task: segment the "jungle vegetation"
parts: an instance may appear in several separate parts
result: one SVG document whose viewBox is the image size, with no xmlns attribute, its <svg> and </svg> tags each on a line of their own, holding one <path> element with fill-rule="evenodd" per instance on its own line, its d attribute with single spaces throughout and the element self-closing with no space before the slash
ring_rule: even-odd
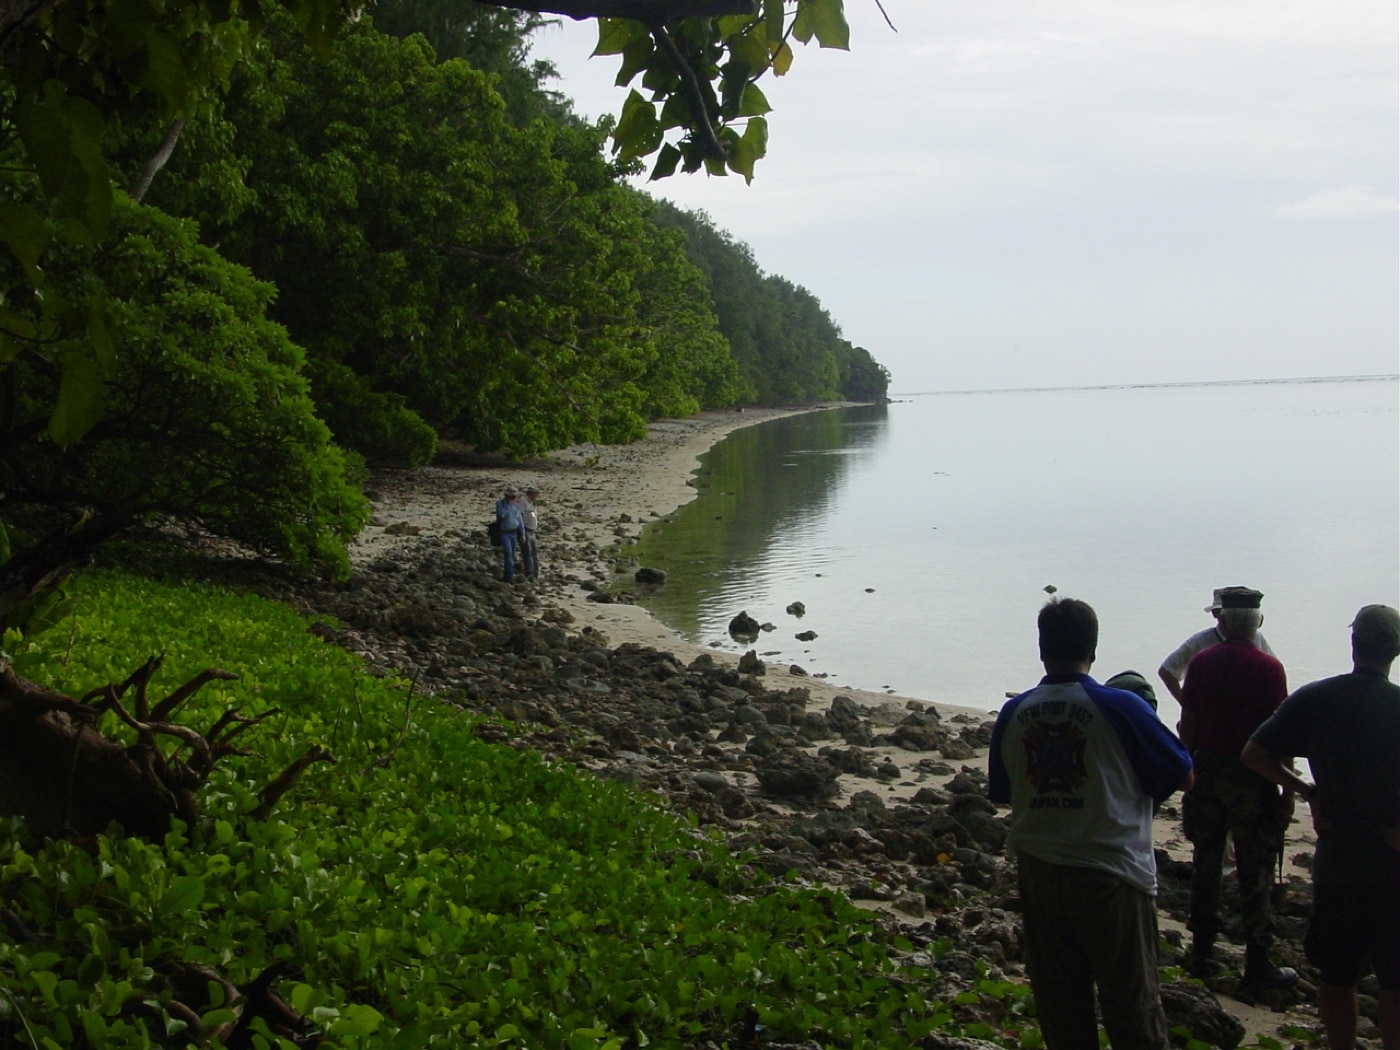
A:
<svg viewBox="0 0 1400 1050">
<path fill-rule="evenodd" d="M 125 0 L 66 0 L 0 7 L 0 433 L 1 621 L 107 538 L 154 516 L 196 522 L 309 570 L 344 573 L 343 547 L 366 517 L 357 486 L 367 462 L 427 463 L 443 438 L 522 456 L 581 441 L 628 442 L 644 434 L 647 421 L 711 408 L 883 397 L 889 377 L 866 349 L 851 346 L 811 293 L 761 271 L 747 246 L 699 216 L 682 216 L 626 183 L 644 156 L 693 158 L 713 171 L 750 171 L 742 146 L 762 119 L 751 110 L 760 74 L 787 70 L 791 38 L 842 46 L 839 0 L 764 5 L 745 16 L 699 17 L 681 0 L 661 26 L 655 0 L 599 3 L 600 51 L 620 45 L 625 75 L 642 78 L 655 127 L 638 140 L 634 100 L 618 122 L 583 123 L 552 85 L 549 66 L 528 60 L 528 35 L 554 7 L 447 0 L 385 0 L 365 8 L 335 0 L 149 6 Z M 644 43 L 620 9 L 649 11 Z M 708 155 L 707 138 L 725 143 L 723 164 Z M 273 457 L 238 455 L 252 448 L 277 448 Z"/>
<path fill-rule="evenodd" d="M 887 999 L 876 948 L 826 955 L 862 925 L 827 900 L 774 898 L 752 907 L 696 887 L 719 860 L 676 861 L 690 833 L 528 760 L 505 768 L 445 712 L 421 712 L 393 744 L 399 697 L 353 675 L 269 609 L 246 610 L 238 597 L 77 572 L 98 549 L 140 525 L 185 526 L 232 539 L 300 571 L 346 576 L 346 545 L 369 516 L 361 485 L 371 465 L 428 463 L 443 439 L 521 456 L 580 441 L 629 442 L 650 420 L 718 407 L 884 397 L 888 376 L 867 350 L 850 345 L 811 293 L 761 270 L 743 243 L 632 188 L 627 175 L 701 171 L 750 177 L 767 146 L 761 76 L 787 72 L 796 41 L 845 46 L 841 0 L 502 0 L 275 0 L 0 0 L 0 742 L 1 881 L 7 906 L 0 942 L 0 1042 L 26 1046 L 545 1045 L 594 1047 L 694 1037 L 775 1012 L 744 987 L 777 978 L 781 1002 L 818 966 L 834 991 L 820 1018 L 857 1044 L 905 1009 L 913 1032 L 938 1022 L 919 997 Z M 616 121 L 581 122 L 528 53 L 528 34 L 548 12 L 598 18 L 601 53 L 621 56 L 621 82 L 639 81 Z M 402 826 L 404 804 L 445 773 L 477 794 L 431 802 L 490 864 L 476 870 L 439 833 Z M 364 760 L 362 774 L 327 779 L 284 820 L 273 813 L 310 767 L 330 759 L 324 741 Z M 266 672 L 268 690 L 285 698 L 262 778 L 245 772 L 245 738 L 274 716 L 256 681 Z M 375 762 L 412 731 L 422 759 L 381 779 Z M 540 812 L 532 794 L 508 803 L 491 789 L 496 781 L 531 785 L 556 800 Z M 595 961 L 625 942 L 631 962 L 605 980 Z M 251 689 L 232 691 L 223 663 L 256 671 Z M 321 946 L 303 972 L 292 966 L 294 944 Z M 457 892 L 476 878 L 493 888 L 475 904 Z M 742 871 L 714 868 L 723 888 L 744 889 Z M 659 907 L 622 909 L 635 888 Z M 659 959 L 685 979 L 661 989 Z M 741 939 L 701 927 L 719 914 Z M 279 1008 L 312 1029 L 277 1029 Z M 290 1004 L 269 992 L 291 982 Z"/>
</svg>

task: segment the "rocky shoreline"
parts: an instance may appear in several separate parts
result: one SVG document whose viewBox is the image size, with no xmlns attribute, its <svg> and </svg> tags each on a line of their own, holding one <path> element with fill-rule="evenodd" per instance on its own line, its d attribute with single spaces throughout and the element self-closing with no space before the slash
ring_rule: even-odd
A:
<svg viewBox="0 0 1400 1050">
<path fill-rule="evenodd" d="M 371 489 L 376 518 L 352 552 L 356 571 L 339 585 L 277 585 L 278 596 L 335 621 L 317 629 L 382 672 L 408 677 L 417 691 L 487 718 L 476 731 L 487 740 L 542 753 L 653 794 L 722 836 L 732 850 L 774 876 L 835 889 L 879 914 L 941 973 L 939 992 L 950 1002 L 984 982 L 1023 981 L 1014 865 L 1003 855 L 1006 819 L 986 797 L 985 758 L 992 717 L 982 712 L 829 687 L 747 655 L 741 659 L 684 645 L 636 608 L 605 600 L 624 543 L 648 520 L 680 504 L 693 456 L 745 420 L 714 418 L 662 426 L 649 449 L 567 449 L 542 461 L 520 465 L 469 462 L 377 476 Z M 1263 1036 L 1295 1044 L 1316 1028 L 1311 984 L 1250 1003 L 1228 977 L 1210 984 L 1174 979 L 1163 990 L 1171 1024 L 1228 1049 Z M 499 581 L 499 554 L 486 542 L 484 523 L 501 487 L 532 481 L 542 488 L 542 581 L 511 586 Z M 1307 974 L 1298 946 L 1309 895 L 1308 881 L 1298 872 L 1289 878 L 1280 913 L 1281 957 Z M 1190 865 L 1163 848 L 1161 907 L 1166 938 L 1179 944 Z M 963 995 L 958 1020 L 1000 1024 L 1012 1004 L 1005 996 Z"/>
</svg>

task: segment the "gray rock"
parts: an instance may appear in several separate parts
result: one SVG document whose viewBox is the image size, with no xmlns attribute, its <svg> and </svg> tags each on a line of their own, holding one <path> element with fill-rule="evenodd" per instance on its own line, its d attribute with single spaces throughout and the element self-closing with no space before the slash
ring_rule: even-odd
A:
<svg viewBox="0 0 1400 1050">
<path fill-rule="evenodd" d="M 826 720 L 832 731 L 838 734 L 842 734 L 859 728 L 863 721 L 861 709 L 851 698 L 838 694 L 832 701 L 826 715 Z"/>
<path fill-rule="evenodd" d="M 947 741 L 947 735 L 942 729 L 919 722 L 905 722 L 895 728 L 891 735 L 892 741 L 905 750 L 916 751 L 941 751 Z"/>
<path fill-rule="evenodd" d="M 1222 1008 L 1213 993 L 1200 983 L 1191 981 L 1178 981 L 1160 986 L 1160 995 L 1169 1028 L 1184 1027 L 1195 1038 L 1225 1050 L 1237 1048 L 1245 1035 L 1245 1027 Z"/>
<path fill-rule="evenodd" d="M 731 786 L 723 774 L 711 771 L 701 770 L 694 775 L 695 783 L 700 787 L 712 793 L 716 793 Z"/>
<path fill-rule="evenodd" d="M 738 670 L 743 674 L 766 675 L 766 666 L 754 650 L 749 650 L 739 659 Z"/>
<path fill-rule="evenodd" d="M 728 627 L 729 634 L 736 638 L 750 638 L 757 637 L 761 629 L 761 625 L 745 611 L 732 618 Z"/>
<path fill-rule="evenodd" d="M 824 798 L 839 793 L 836 770 L 826 761 L 797 752 L 785 751 L 764 758 L 756 771 L 760 786 L 766 793 L 779 797 Z"/>
</svg>

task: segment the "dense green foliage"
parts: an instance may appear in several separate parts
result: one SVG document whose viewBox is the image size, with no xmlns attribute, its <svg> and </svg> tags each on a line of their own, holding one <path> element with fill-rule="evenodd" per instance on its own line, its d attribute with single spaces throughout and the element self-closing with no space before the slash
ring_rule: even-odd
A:
<svg viewBox="0 0 1400 1050">
<path fill-rule="evenodd" d="M 301 370 L 302 352 L 263 313 L 273 290 L 198 243 L 193 226 L 119 198 L 103 250 L 65 248 L 52 257 L 47 280 L 70 300 L 101 297 L 114 317 L 112 366 L 105 371 L 104 410 L 85 440 L 65 449 L 47 439 L 43 423 L 61 377 L 23 356 L 0 376 L 9 408 L 0 431 L 0 480 L 15 544 L 28 532 L 41 537 L 55 515 L 67 522 L 71 507 L 84 507 L 80 528 L 104 537 L 156 515 L 204 525 L 304 567 L 348 571 L 344 547 L 368 519 L 352 465 L 331 443 L 326 427 L 315 415 Z M 81 355 L 81 349 L 60 338 L 47 349 L 52 356 Z"/>
<path fill-rule="evenodd" d="M 446 435 L 483 449 L 529 454 L 582 441 L 625 442 L 643 435 L 648 420 L 718 407 L 883 396 L 885 376 L 865 352 L 846 343 L 815 297 L 786 280 L 760 275 L 745 247 L 694 218 L 682 238 L 623 177 L 646 150 L 623 145 L 621 167 L 602 155 L 610 122 L 586 127 L 546 85 L 549 67 L 528 61 L 528 36 L 540 17 L 444 0 L 384 0 L 385 33 L 343 0 L 287 0 L 274 4 L 131 5 L 117 0 L 69 0 L 23 9 L 0 6 L 0 28 L 13 63 L 0 72 L 0 278 L 0 383 L 10 398 L 0 422 L 0 477 L 11 494 L 0 529 L 0 621 L 111 534 L 162 514 L 196 522 L 312 569 L 344 570 L 343 544 L 362 516 L 345 457 L 326 438 L 365 457 L 422 464 Z M 708 120 L 660 118 L 661 125 L 737 134 L 733 122 L 756 117 L 754 77 L 789 61 L 785 34 L 828 42 L 840 36 L 840 0 L 804 0 L 789 13 L 769 3 L 759 19 L 694 19 L 674 7 L 677 25 L 604 23 L 604 30 L 656 97 L 678 103 L 676 79 L 686 62 L 721 84 Z M 614 138 L 619 145 L 638 128 L 632 103 Z M 746 169 L 755 154 L 744 144 L 725 163 Z M 125 275 L 118 263 L 132 256 L 142 265 Z M 113 186 L 131 186 L 135 209 Z"/>
<path fill-rule="evenodd" d="M 494 77 L 494 86 L 505 103 L 507 118 L 519 125 L 542 115 L 569 122 L 570 101 L 551 89 L 550 82 L 557 75 L 551 63 L 529 58 L 530 35 L 549 21 L 536 13 L 496 8 L 460 0 L 375 0 L 372 9 L 373 26 L 381 32 L 403 38 L 417 34 L 424 38 L 440 61 L 459 59 Z"/>
<path fill-rule="evenodd" d="M 77 694 L 126 674 L 134 653 L 164 650 L 163 681 L 176 684 L 213 663 L 243 676 L 209 686 L 193 699 L 186 720 L 201 725 L 231 704 L 252 715 L 273 706 L 282 712 L 260 729 L 253 757 L 221 770 L 204 794 L 204 817 L 154 843 L 104 834 L 88 849 L 55 841 L 36 847 L 12 825 L 0 831 L 0 890 L 15 918 L 0 935 L 0 1043 L 122 1048 L 184 1045 L 180 1022 L 168 1011 L 174 974 L 198 964 L 241 984 L 279 960 L 296 967 L 282 991 L 331 1035 L 330 1047 L 395 1047 L 494 1045 L 583 1048 L 737 1042 L 748 1012 L 774 1037 L 815 1038 L 830 1046 L 909 1045 L 950 1016 L 921 993 L 921 970 L 899 971 L 871 918 L 832 894 L 767 886 L 690 828 L 624 787 L 544 764 L 539 756 L 477 739 L 474 719 L 445 704 L 412 698 L 403 682 L 366 677 L 353 657 L 315 638 L 290 610 L 229 592 L 102 573 L 83 577 L 75 591 L 80 610 L 71 628 L 28 641 L 13 651 L 17 671 Z M 331 747 L 339 765 L 310 773 L 268 822 L 248 820 L 257 786 L 313 741 Z M 216 1000 L 198 1008 L 208 1023 L 224 1018 L 229 1004 Z M 18 927 L 41 935 L 42 944 L 16 938 Z"/>
<path fill-rule="evenodd" d="M 750 395 L 757 404 L 772 405 L 835 399 L 879 401 L 887 395 L 889 374 L 866 349 L 852 345 L 813 294 L 781 277 L 764 274 L 748 246 L 716 227 L 705 213 L 681 211 L 663 200 L 656 202 L 657 221 L 685 232 L 688 258 L 703 272 L 711 291 L 718 324 L 751 387 Z"/>
<path fill-rule="evenodd" d="M 648 419 L 728 405 L 741 397 L 772 405 L 843 397 L 850 348 L 812 295 L 779 279 L 754 277 L 766 295 L 757 311 L 734 306 L 729 345 L 717 333 L 708 289 L 674 235 L 657 228 L 648 199 L 624 187 L 600 156 L 598 131 L 536 119 L 519 126 L 509 119 L 492 78 L 458 59 L 440 63 L 421 37 L 394 38 L 363 24 L 342 32 L 328 58 L 315 58 L 297 34 L 277 29 L 226 99 L 225 131 L 183 151 L 150 198 L 168 210 L 199 216 L 211 242 L 280 289 L 274 314 L 306 349 L 322 412 L 339 439 L 372 455 L 421 460 L 426 451 L 404 407 L 434 428 L 482 447 L 532 453 L 582 440 L 617 442 L 639 437 Z M 217 161 L 230 155 L 244 176 L 233 184 Z"/>
</svg>

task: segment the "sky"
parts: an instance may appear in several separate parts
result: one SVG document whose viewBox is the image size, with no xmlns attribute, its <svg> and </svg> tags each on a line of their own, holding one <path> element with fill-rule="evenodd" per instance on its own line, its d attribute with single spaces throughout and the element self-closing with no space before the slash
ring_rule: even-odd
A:
<svg viewBox="0 0 1400 1050">
<path fill-rule="evenodd" d="M 1384 0 L 882 0 L 894 32 L 873 0 L 846 0 L 852 47 L 846 52 L 799 45 L 790 73 L 761 83 L 770 103 L 768 152 L 753 179 L 681 174 L 640 188 L 697 211 L 751 246 L 761 268 L 809 289 L 850 339 L 892 372 L 891 392 L 1385 374 L 1400 372 L 1400 4 Z M 567 20 L 538 32 L 532 56 L 552 60 L 562 74 L 557 86 L 586 117 L 619 112 L 628 91 L 614 86 L 618 57 L 589 58 L 597 28 Z"/>
</svg>

